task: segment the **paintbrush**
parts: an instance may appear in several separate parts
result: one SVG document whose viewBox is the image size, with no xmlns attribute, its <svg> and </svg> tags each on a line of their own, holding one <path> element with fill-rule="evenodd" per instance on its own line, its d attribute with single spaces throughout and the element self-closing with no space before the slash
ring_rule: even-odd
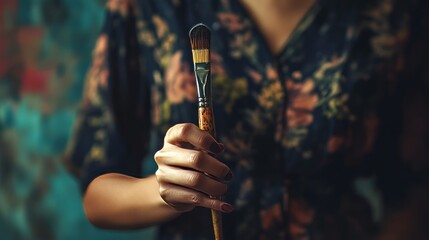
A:
<svg viewBox="0 0 429 240">
<path fill-rule="evenodd" d="M 213 110 L 212 105 L 212 100 L 210 70 L 210 31 L 208 27 L 201 23 L 196 25 L 190 30 L 189 34 L 192 50 L 193 61 L 198 93 L 198 117 L 199 127 L 201 130 L 208 131 L 215 138 L 215 127 Z M 211 212 L 215 238 L 217 240 L 223 240 L 222 225 L 222 217 L 220 212 L 212 209 Z"/>
</svg>

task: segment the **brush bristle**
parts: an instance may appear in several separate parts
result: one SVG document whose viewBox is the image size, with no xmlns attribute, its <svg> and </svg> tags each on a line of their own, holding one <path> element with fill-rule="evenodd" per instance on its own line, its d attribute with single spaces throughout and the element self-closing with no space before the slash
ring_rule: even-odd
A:
<svg viewBox="0 0 429 240">
<path fill-rule="evenodd" d="M 211 48 L 210 47 L 210 32 L 209 28 L 205 25 L 201 23 L 200 23 L 196 25 L 190 30 L 189 35 L 191 43 L 192 50 L 207 49 Z"/>
<path fill-rule="evenodd" d="M 210 46 L 210 32 L 209 28 L 205 25 L 201 23 L 199 23 L 192 28 L 189 33 L 194 63 L 209 62 Z"/>
</svg>

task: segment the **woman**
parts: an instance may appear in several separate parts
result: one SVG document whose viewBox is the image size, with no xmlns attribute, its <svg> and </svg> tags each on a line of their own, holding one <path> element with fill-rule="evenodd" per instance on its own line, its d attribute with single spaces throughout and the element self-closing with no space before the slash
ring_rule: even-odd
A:
<svg viewBox="0 0 429 240">
<path fill-rule="evenodd" d="M 380 223 L 401 198 L 391 192 L 391 185 L 385 183 L 395 179 L 395 173 L 404 167 L 396 151 L 388 148 L 395 146 L 396 131 L 388 131 L 399 117 L 392 99 L 396 99 L 404 48 L 409 33 L 410 19 L 403 6 L 388 0 L 372 1 L 298 0 L 270 1 L 245 0 L 239 1 L 182 1 L 178 0 L 138 1 L 112 0 L 107 3 L 107 20 L 94 52 L 94 59 L 86 84 L 82 108 L 68 156 L 68 163 L 79 175 L 82 181 L 85 211 L 90 221 L 97 226 L 109 228 L 139 228 L 160 224 L 159 239 L 211 239 L 212 235 L 209 207 L 224 212 L 224 233 L 226 239 L 367 239 L 377 234 Z M 212 28 L 211 59 L 217 139 L 196 128 L 196 91 L 188 33 L 189 29 L 201 21 Z M 148 173 L 153 157 L 157 165 L 156 175 Z M 225 195 L 224 200 L 210 199 L 209 195 Z M 201 173 L 206 171 L 220 179 L 214 180 Z M 145 167 L 147 176 L 141 176 L 142 162 Z"/>
</svg>

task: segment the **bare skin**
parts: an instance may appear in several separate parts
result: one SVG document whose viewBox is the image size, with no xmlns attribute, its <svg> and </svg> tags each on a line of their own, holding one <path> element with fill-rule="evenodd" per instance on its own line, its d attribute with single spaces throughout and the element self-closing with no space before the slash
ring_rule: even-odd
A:
<svg viewBox="0 0 429 240">
<path fill-rule="evenodd" d="M 231 212 L 234 208 L 228 203 L 208 197 L 226 194 L 227 188 L 227 181 L 232 179 L 232 174 L 229 168 L 214 157 L 222 152 L 224 147 L 206 132 L 202 131 L 196 126 L 192 124 L 179 124 L 170 128 L 165 137 L 163 148 L 156 153 L 154 157 L 158 167 L 155 175 L 145 178 L 135 178 L 119 174 L 106 174 L 94 179 L 87 189 L 83 200 L 85 212 L 88 218 L 94 225 L 105 228 L 119 228 L 124 229 L 141 228 L 162 223 L 172 219 L 185 212 L 191 211 L 197 206 L 214 209 L 226 213 Z M 263 1 L 257 0 L 242 0 L 242 4 L 253 18 L 273 53 L 277 53 L 286 42 L 295 27 L 315 0 L 286 0 L 282 1 L 272 0 Z M 203 172 L 208 173 L 214 177 L 206 176 Z"/>
<path fill-rule="evenodd" d="M 279 53 L 287 42 L 291 34 L 305 14 L 317 0 L 285 0 L 281 1 L 277 0 L 240 0 L 241 3 L 250 15 L 264 38 L 272 54 L 276 54 Z"/>
<path fill-rule="evenodd" d="M 232 174 L 227 166 L 208 154 L 220 154 L 223 150 L 223 145 L 217 142 L 209 133 L 202 131 L 196 126 L 192 124 L 179 124 L 170 128 L 165 137 L 164 147 L 155 154 L 155 160 L 158 165 L 158 169 L 155 176 L 140 179 L 118 174 L 105 174 L 95 179 L 89 186 L 84 197 L 84 207 L 87 217 L 94 225 L 105 228 L 140 228 L 165 222 L 185 212 L 190 211 L 197 206 L 215 209 L 224 213 L 231 212 L 233 208 L 230 204 L 208 197 L 223 195 L 227 190 L 226 181 L 231 180 Z M 203 172 L 208 173 L 214 177 L 206 176 Z"/>
</svg>

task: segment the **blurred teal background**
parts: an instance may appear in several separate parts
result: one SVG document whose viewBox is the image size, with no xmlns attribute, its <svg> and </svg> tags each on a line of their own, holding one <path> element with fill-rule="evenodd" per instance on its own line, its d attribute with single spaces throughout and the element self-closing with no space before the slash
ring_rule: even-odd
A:
<svg viewBox="0 0 429 240">
<path fill-rule="evenodd" d="M 115 231 L 99 230 L 89 224 L 84 215 L 81 202 L 81 195 L 77 181 L 62 166 L 61 157 L 66 147 L 80 99 L 86 72 L 91 62 L 91 52 L 102 23 L 104 14 L 103 9 L 104 1 L 98 0 L 0 0 L 0 239 L 151 239 L 154 230 L 121 232 Z"/>
</svg>

